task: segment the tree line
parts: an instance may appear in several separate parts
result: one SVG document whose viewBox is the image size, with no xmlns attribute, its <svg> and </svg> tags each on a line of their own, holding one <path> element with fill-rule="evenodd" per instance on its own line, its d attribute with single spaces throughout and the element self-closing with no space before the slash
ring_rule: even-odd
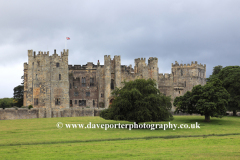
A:
<svg viewBox="0 0 240 160">
<path fill-rule="evenodd" d="M 14 90 L 13 97 L 14 98 L 4 98 L 0 99 L 0 108 L 10 108 L 15 106 L 16 107 L 22 107 L 23 105 L 23 93 L 24 87 L 21 83 L 21 85 L 19 85 L 15 87 L 14 86 L 13 92 Z"/>
</svg>

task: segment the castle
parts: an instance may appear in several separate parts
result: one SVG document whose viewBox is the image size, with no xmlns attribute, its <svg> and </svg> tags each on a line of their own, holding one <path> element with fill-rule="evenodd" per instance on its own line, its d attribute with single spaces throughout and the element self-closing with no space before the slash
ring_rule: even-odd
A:
<svg viewBox="0 0 240 160">
<path fill-rule="evenodd" d="M 179 64 L 176 61 L 171 67 L 171 74 L 166 74 L 158 73 L 158 58 L 152 57 L 148 58 L 148 64 L 146 64 L 146 58 L 141 58 L 135 59 L 135 65 L 133 69 L 131 64 L 130 66 L 121 65 L 121 56 L 114 56 L 113 60 L 109 55 L 104 55 L 104 65 L 101 65 L 99 60 L 96 65 L 89 61 L 86 65 L 75 65 L 73 66 L 68 64 L 68 60 L 69 50 L 63 50 L 59 56 L 54 49 L 54 54 L 50 56 L 48 52 L 38 52 L 38 54 L 32 50 L 28 50 L 28 63 L 24 63 L 24 106 L 32 105 L 35 108 L 44 109 L 49 111 L 58 109 L 59 110 L 75 107 L 90 108 L 108 108 L 113 99 L 110 92 L 116 87 L 122 87 L 122 82 L 143 78 L 144 79 L 150 78 L 156 80 L 160 92 L 167 96 L 171 96 L 172 100 L 176 97 L 182 95 L 193 88 L 193 86 L 200 84 L 203 85 L 206 83 L 206 65 L 199 64 L 195 61 L 190 64 Z M 174 112 L 174 107 L 172 109 Z"/>
</svg>

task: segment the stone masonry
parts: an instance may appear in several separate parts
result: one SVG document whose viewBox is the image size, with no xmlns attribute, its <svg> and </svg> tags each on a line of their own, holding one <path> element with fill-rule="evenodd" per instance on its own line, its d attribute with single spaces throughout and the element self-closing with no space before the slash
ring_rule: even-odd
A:
<svg viewBox="0 0 240 160">
<path fill-rule="evenodd" d="M 198 64 L 196 60 L 190 64 L 180 64 L 176 61 L 172 66 L 172 70 L 170 74 L 168 73 L 163 74 L 158 72 L 158 58 L 154 57 L 150 57 L 146 65 L 146 58 L 141 58 L 135 59 L 135 66 L 129 65 L 130 66 L 121 65 L 121 56 L 115 56 L 111 59 L 110 55 L 104 55 L 104 65 L 100 65 L 99 60 L 95 66 L 92 62 L 89 62 L 85 65 L 75 65 L 73 66 L 68 64 L 68 50 L 62 50 L 60 57 L 55 50 L 53 55 L 49 56 L 49 52 L 40 52 L 37 54 L 32 50 L 28 50 L 28 63 L 24 63 L 24 106 L 32 105 L 33 108 L 44 109 L 46 110 L 46 117 L 53 117 L 53 112 L 64 112 L 64 109 L 74 108 L 78 107 L 83 108 L 97 108 L 101 107 L 108 108 L 112 101 L 111 91 L 117 87 L 123 87 L 121 82 L 139 79 L 148 79 L 150 78 L 156 80 L 158 89 L 166 96 L 171 96 L 173 102 L 175 97 L 182 95 L 193 88 L 193 86 L 200 84 L 203 85 L 206 83 L 206 65 Z M 174 106 L 172 111 L 174 111 Z"/>
</svg>

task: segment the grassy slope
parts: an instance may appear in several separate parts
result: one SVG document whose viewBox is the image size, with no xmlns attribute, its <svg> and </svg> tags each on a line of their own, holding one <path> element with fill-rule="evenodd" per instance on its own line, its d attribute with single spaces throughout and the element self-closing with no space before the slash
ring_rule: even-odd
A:
<svg viewBox="0 0 240 160">
<path fill-rule="evenodd" d="M 165 131 L 161 130 L 137 129 L 139 130 L 117 129 L 109 129 L 106 131 L 103 129 L 65 129 L 67 128 L 57 129 L 56 122 L 69 123 L 81 123 L 88 124 L 88 122 L 105 124 L 108 123 L 120 123 L 113 121 L 107 121 L 98 117 L 77 117 L 61 118 L 39 119 L 5 120 L 0 122 L 0 159 L 52 159 L 57 158 L 70 159 L 77 159 L 81 158 L 86 159 L 90 158 L 95 159 L 104 159 L 108 158 L 119 159 L 157 159 L 161 158 L 166 159 L 205 159 L 209 158 L 214 159 L 238 159 L 240 155 L 240 117 L 225 117 L 221 119 L 212 118 L 210 123 L 204 122 L 204 117 L 196 116 L 175 116 L 175 120 L 170 123 L 183 124 L 200 123 L 200 129 L 179 129 L 175 130 L 169 129 Z M 168 139 L 160 138 L 150 139 L 152 138 L 140 139 L 144 137 L 169 136 L 187 136 L 190 135 L 202 135 L 202 136 L 185 138 L 174 138 Z M 233 134 L 235 133 L 239 135 L 213 136 L 204 136 L 205 135 Z M 113 139 L 122 139 L 132 138 L 140 138 L 132 140 L 110 140 Z M 102 140 L 104 141 L 82 142 L 86 140 Z M 18 145 L 20 144 L 30 144 L 28 145 Z M 130 123 L 128 122 L 120 122 L 123 123 Z"/>
</svg>

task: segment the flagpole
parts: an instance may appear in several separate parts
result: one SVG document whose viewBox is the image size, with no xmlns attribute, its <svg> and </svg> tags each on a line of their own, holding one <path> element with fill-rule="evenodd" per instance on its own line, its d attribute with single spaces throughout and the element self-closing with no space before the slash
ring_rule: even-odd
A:
<svg viewBox="0 0 240 160">
<path fill-rule="evenodd" d="M 65 38 L 65 50 L 66 52 L 66 48 L 67 38 Z"/>
</svg>

